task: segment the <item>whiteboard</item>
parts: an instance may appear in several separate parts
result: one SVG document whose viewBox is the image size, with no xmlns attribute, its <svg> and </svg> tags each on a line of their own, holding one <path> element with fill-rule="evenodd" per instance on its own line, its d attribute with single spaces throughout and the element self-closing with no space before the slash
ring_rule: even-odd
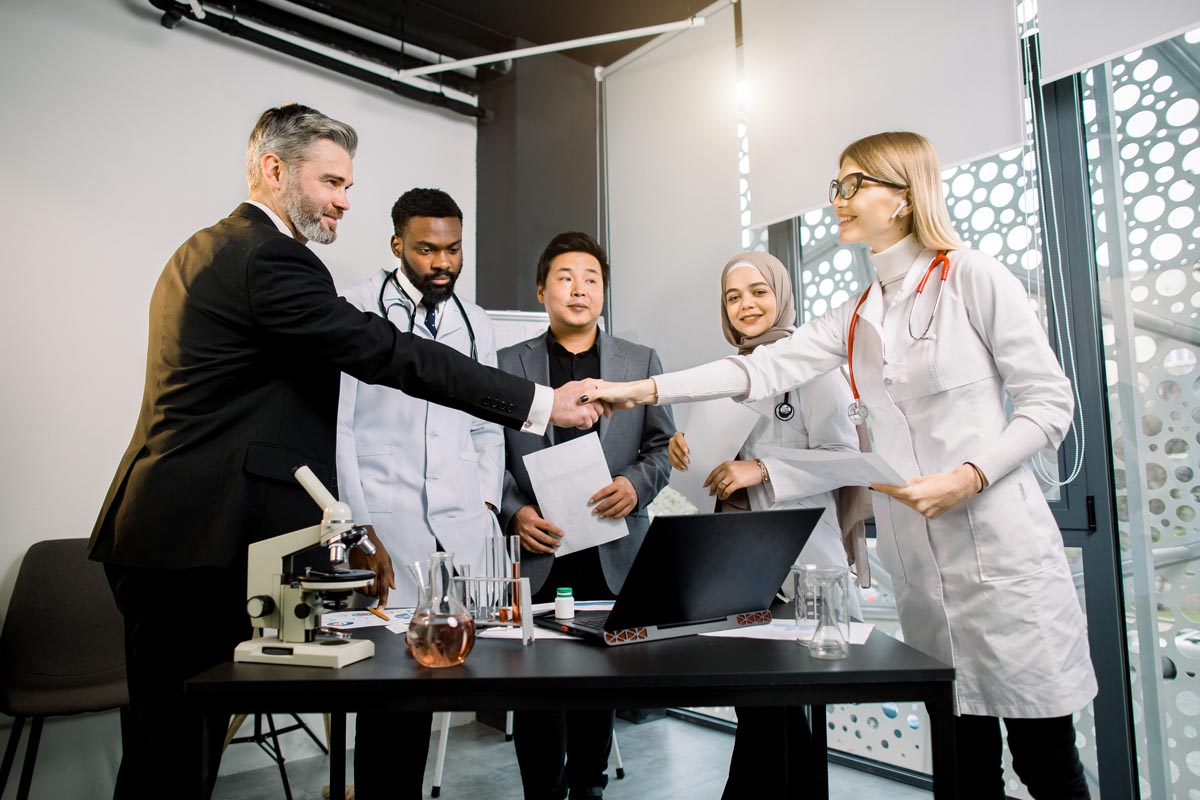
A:
<svg viewBox="0 0 1200 800">
<path fill-rule="evenodd" d="M 513 345 L 544 334 L 549 326 L 549 317 L 546 311 L 510 311 L 486 310 L 493 324 L 497 350 Z M 599 317 L 598 322 L 600 330 L 604 332 L 604 317 Z"/>
</svg>

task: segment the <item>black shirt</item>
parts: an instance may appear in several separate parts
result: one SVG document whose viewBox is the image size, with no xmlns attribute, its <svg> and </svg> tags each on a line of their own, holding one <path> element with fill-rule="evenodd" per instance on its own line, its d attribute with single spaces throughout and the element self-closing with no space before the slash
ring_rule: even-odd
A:
<svg viewBox="0 0 1200 800">
<path fill-rule="evenodd" d="M 548 328 L 546 335 L 549 358 L 549 379 L 551 388 L 556 389 L 569 382 L 588 378 L 601 379 L 599 352 L 598 348 L 599 338 L 598 333 L 591 347 L 578 354 L 572 353 L 560 345 Z M 554 443 L 560 444 L 599 429 L 598 421 L 591 429 L 584 430 L 554 426 Z"/>
</svg>

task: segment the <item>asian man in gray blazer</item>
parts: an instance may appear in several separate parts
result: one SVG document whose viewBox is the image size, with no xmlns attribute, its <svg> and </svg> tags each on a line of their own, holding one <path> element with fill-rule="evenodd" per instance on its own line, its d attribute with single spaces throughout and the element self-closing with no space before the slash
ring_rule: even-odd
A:
<svg viewBox="0 0 1200 800">
<path fill-rule="evenodd" d="M 534 602 L 552 600 L 558 586 L 570 586 L 578 599 L 612 599 L 620 589 L 650 524 L 645 510 L 669 480 L 670 467 L 666 448 L 675 429 L 669 407 L 639 406 L 632 411 L 601 418 L 590 431 L 553 427 L 540 437 L 514 435 L 506 430 L 506 470 L 500 520 L 503 529 L 522 538 L 522 575 L 529 578 Z M 588 234 L 570 232 L 554 237 L 538 261 L 538 298 L 547 309 L 551 325 L 545 334 L 498 351 L 499 369 L 553 387 L 586 377 L 608 380 L 636 380 L 662 373 L 661 361 L 653 349 L 604 334 L 597 327 L 610 272 L 604 252 Z M 615 711 L 611 708 L 580 711 L 520 711 L 514 716 L 514 736 L 526 800 L 563 800 L 569 788 L 572 798 L 602 798 Z M 557 559 L 552 553 L 569 534 L 541 516 L 523 459 L 524 455 L 594 432 L 598 433 L 613 481 L 597 490 L 588 503 L 599 516 L 627 521 L 629 536 Z"/>
</svg>

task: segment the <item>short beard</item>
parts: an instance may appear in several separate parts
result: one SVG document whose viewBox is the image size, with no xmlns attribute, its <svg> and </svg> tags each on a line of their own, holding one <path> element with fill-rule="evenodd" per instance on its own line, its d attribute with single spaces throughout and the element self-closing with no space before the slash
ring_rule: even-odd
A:
<svg viewBox="0 0 1200 800">
<path fill-rule="evenodd" d="M 402 271 L 412 284 L 422 295 L 422 299 L 428 299 L 436 303 L 448 299 L 453 293 L 456 282 L 461 272 L 462 264 L 457 272 L 446 270 L 433 272 L 426 276 L 419 275 L 407 263 L 403 256 L 399 256 Z M 432 278 L 447 274 L 450 278 L 450 282 L 444 286 L 437 286 L 432 284 Z"/>
<path fill-rule="evenodd" d="M 321 210 L 300 188 L 299 175 L 297 170 L 290 170 L 288 186 L 282 197 L 283 208 L 295 229 L 309 241 L 321 244 L 329 244 L 335 241 L 337 233 L 335 228 L 326 228 L 321 223 L 322 215 Z"/>
</svg>

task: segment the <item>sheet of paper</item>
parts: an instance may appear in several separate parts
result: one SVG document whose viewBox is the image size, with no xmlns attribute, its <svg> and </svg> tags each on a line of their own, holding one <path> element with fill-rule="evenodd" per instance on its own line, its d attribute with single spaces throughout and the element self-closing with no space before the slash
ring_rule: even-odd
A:
<svg viewBox="0 0 1200 800">
<path fill-rule="evenodd" d="M 728 638 L 745 638 L 795 641 L 797 637 L 797 627 L 794 620 L 782 619 L 774 619 L 768 624 L 707 633 L 701 635 Z M 873 624 L 850 622 L 850 645 L 864 645 L 874 628 Z M 815 628 L 815 623 L 802 626 L 800 633 L 810 639 Z"/>
<path fill-rule="evenodd" d="M 711 496 L 703 484 L 708 475 L 723 461 L 734 459 L 742 447 L 754 426 L 761 416 L 749 407 L 725 398 L 692 404 L 684 430 L 689 451 L 689 465 L 686 471 L 672 469 L 669 485 L 696 505 L 701 513 L 711 513 L 715 508 L 715 496 Z"/>
<path fill-rule="evenodd" d="M 350 630 L 385 626 L 394 633 L 402 633 L 406 632 L 413 609 L 402 607 L 384 609 L 390 620 L 385 620 L 364 609 L 324 613 L 321 618 L 322 626 L 340 630 Z"/>
<path fill-rule="evenodd" d="M 761 447 L 762 453 L 785 461 L 791 466 L 810 473 L 824 480 L 832 480 L 835 485 L 848 486 L 877 484 L 905 485 L 908 481 L 876 452 L 866 453 L 795 449 L 772 446 Z"/>
<path fill-rule="evenodd" d="M 597 434 L 592 433 L 562 444 L 526 455 L 524 459 L 542 516 L 564 531 L 562 543 L 555 552 L 556 557 L 566 555 L 615 540 L 629 534 L 625 520 L 602 519 L 592 513 L 588 500 L 598 491 L 611 483 L 612 479 Z"/>
<path fill-rule="evenodd" d="M 502 639 L 509 639 L 520 640 L 522 636 L 521 626 L 510 626 L 508 627 L 496 627 L 477 630 L 477 638 Z M 565 640 L 577 642 L 582 642 L 582 638 L 561 632 L 539 627 L 534 628 L 534 641 L 553 640 Z"/>
</svg>

